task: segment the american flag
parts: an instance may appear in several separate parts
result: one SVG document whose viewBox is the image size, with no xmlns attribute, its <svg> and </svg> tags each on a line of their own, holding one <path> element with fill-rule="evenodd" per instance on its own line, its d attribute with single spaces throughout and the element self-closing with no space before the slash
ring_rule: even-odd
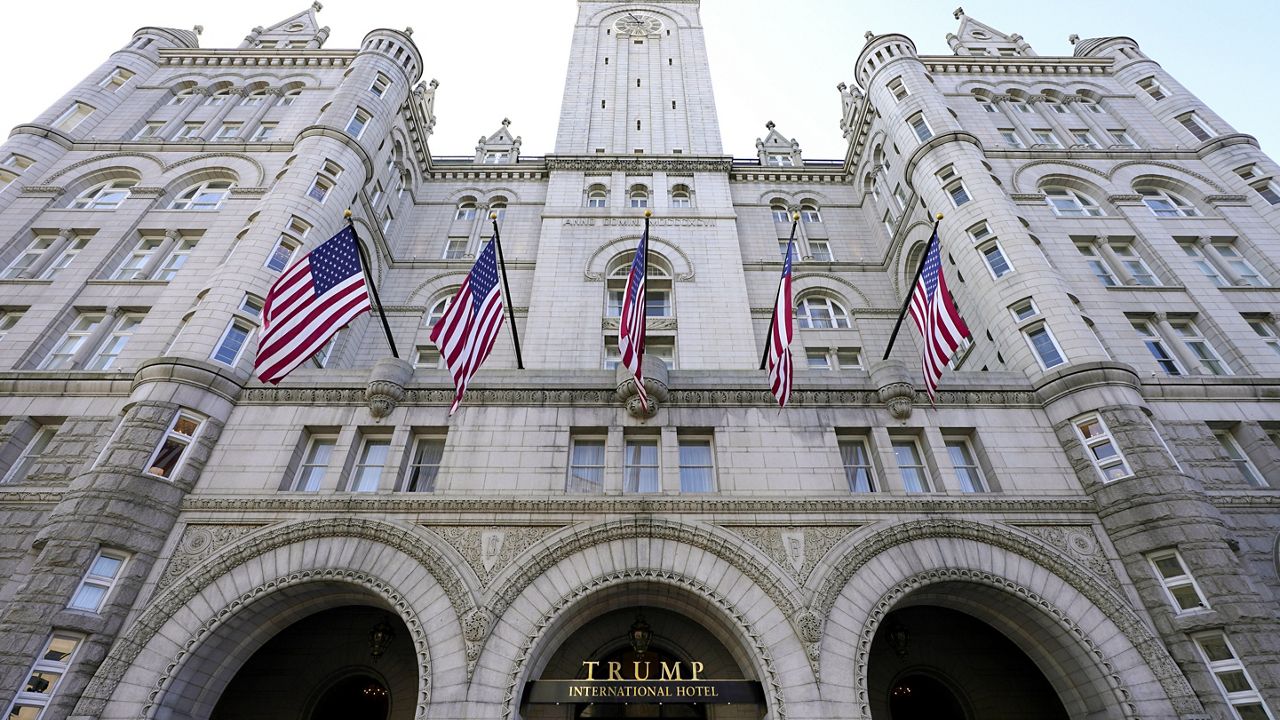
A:
<svg viewBox="0 0 1280 720">
<path fill-rule="evenodd" d="M 923 375 L 930 400 L 934 402 L 938 381 L 952 355 L 961 344 L 962 340 L 971 337 L 970 332 L 955 306 L 948 289 L 941 266 L 940 242 L 935 225 L 921 274 L 913 292 L 909 311 L 924 340 L 924 350 L 922 360 Z"/>
<path fill-rule="evenodd" d="M 634 376 L 640 401 L 646 412 L 648 411 L 648 398 L 643 382 L 643 357 L 645 348 L 646 326 L 646 290 L 648 227 L 647 223 L 639 243 L 629 272 L 621 310 L 619 337 L 619 347 L 622 363 Z"/>
<path fill-rule="evenodd" d="M 771 334 L 769 340 L 768 367 L 771 390 L 781 407 L 785 407 L 791 394 L 793 374 L 792 354 L 789 346 L 794 336 L 793 321 L 794 308 L 791 289 L 793 253 L 794 243 L 789 241 L 777 297 L 775 303 Z"/>
<path fill-rule="evenodd" d="M 323 347 L 330 338 L 359 315 L 371 309 L 370 299 L 353 228 L 349 226 L 290 266 L 270 288 L 264 304 L 262 332 L 254 370 L 263 382 L 277 384 L 293 369 Z"/>
<path fill-rule="evenodd" d="M 450 410 L 450 416 L 457 410 L 470 381 L 492 350 L 505 315 L 505 307 L 499 284 L 499 272 L 495 244 L 492 239 L 482 251 L 467 278 L 451 301 L 445 313 L 432 329 L 430 338 L 439 350 L 454 381 L 456 394 Z"/>
</svg>

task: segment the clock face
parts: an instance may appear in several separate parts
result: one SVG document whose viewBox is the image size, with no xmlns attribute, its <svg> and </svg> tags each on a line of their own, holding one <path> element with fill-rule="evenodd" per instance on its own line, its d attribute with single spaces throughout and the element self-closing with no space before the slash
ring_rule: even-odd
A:
<svg viewBox="0 0 1280 720">
<path fill-rule="evenodd" d="M 638 13 L 627 13 L 615 21 L 615 28 L 619 35 L 645 36 L 659 33 L 662 28 L 662 23 L 658 18 Z"/>
</svg>

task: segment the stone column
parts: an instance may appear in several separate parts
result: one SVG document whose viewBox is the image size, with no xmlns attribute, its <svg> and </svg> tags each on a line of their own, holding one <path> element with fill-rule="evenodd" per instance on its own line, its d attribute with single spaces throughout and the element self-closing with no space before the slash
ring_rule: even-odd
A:
<svg viewBox="0 0 1280 720">
<path fill-rule="evenodd" d="M 30 279 L 38 277 L 54 262 L 75 238 L 74 230 L 67 228 L 59 229 L 56 240 L 42 254 L 36 261 L 18 275 L 18 279 Z"/>
<path fill-rule="evenodd" d="M 233 108 L 239 104 L 246 93 L 243 88 L 233 88 L 228 91 L 227 100 L 218 110 L 213 117 L 208 120 L 201 129 L 198 137 L 208 140 L 212 139 L 216 131 Z"/>
<path fill-rule="evenodd" d="M 201 106 L 204 102 L 203 98 L 210 94 L 208 88 L 194 88 L 194 94 L 185 101 L 180 110 L 162 129 L 160 135 L 163 139 L 168 140 L 172 139 L 179 128 L 181 128 L 196 108 Z"/>
<path fill-rule="evenodd" d="M 1189 351 L 1181 340 L 1181 336 L 1172 326 L 1166 313 L 1157 313 L 1152 317 L 1158 328 L 1157 333 L 1170 345 L 1169 350 L 1182 364 L 1187 370 L 1189 374 L 1202 375 L 1209 374 L 1194 354 Z"/>
<path fill-rule="evenodd" d="M 141 278 L 150 279 L 173 250 L 181 238 L 180 232 L 175 229 L 165 230 L 165 238 L 157 249 L 141 268 Z"/>
</svg>

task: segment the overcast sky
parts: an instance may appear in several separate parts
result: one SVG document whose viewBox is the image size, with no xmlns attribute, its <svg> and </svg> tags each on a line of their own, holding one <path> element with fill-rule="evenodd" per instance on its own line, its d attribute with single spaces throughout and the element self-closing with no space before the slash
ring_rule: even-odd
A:
<svg viewBox="0 0 1280 720">
<path fill-rule="evenodd" d="M 755 156 L 754 142 L 771 119 L 786 136 L 798 138 L 807 158 L 843 158 L 838 82 L 850 81 L 865 31 L 900 32 L 912 37 L 922 54 L 950 53 L 944 36 L 958 27 L 951 13 L 959 0 L 703 0 L 702 10 L 725 150 L 739 157 Z M 489 0 L 483 3 L 430 0 L 326 0 L 318 20 L 333 29 L 328 48 L 354 48 L 366 32 L 376 27 L 411 28 L 425 59 L 425 78 L 441 81 L 436 102 L 438 124 L 430 145 L 436 155 L 472 154 L 478 136 L 496 131 L 503 116 L 512 118 L 512 131 L 523 137 L 525 155 L 552 151 L 576 4 L 573 0 Z M 1148 54 L 1240 131 L 1255 135 L 1273 155 L 1280 144 L 1280 107 L 1269 53 L 1280 27 L 1280 3 L 1275 0 L 1077 0 L 1048 4 L 1014 0 L 968 0 L 965 9 L 971 16 L 1005 32 L 1021 32 L 1040 55 L 1070 55 L 1068 36 L 1128 35 L 1136 39 Z M 220 0 L 211 4 L 163 0 L 19 2 L 9 1 L 0 33 L 0 52 L 9 70 L 0 82 L 6 101 L 0 108 L 0 128 L 31 120 L 94 70 L 140 26 L 203 27 L 202 47 L 236 47 L 252 26 L 272 24 L 308 7 L 306 0 Z"/>
</svg>

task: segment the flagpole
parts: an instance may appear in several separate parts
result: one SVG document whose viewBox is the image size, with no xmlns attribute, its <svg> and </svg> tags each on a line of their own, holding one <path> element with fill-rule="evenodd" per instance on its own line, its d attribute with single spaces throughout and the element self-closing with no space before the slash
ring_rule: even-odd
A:
<svg viewBox="0 0 1280 720">
<path fill-rule="evenodd" d="M 887 360 L 914 295 L 914 290 L 923 271 L 929 252 L 931 244 L 937 236 L 937 231 L 940 221 L 944 217 L 943 213 L 938 213 L 928 242 L 922 255 L 920 264 L 911 283 L 903 305 L 885 351 L 882 360 Z"/>
<path fill-rule="evenodd" d="M 638 376 L 634 379 L 637 386 L 638 396 L 647 414 L 649 406 L 646 399 L 647 395 L 642 385 L 644 372 L 643 366 L 644 358 L 644 351 L 647 347 L 647 330 L 648 290 L 650 279 L 648 272 L 650 253 L 651 239 L 649 235 L 650 219 L 652 215 L 652 210 L 646 208 L 644 212 L 644 226 L 643 239 L 645 246 L 643 269 L 641 276 L 644 280 L 642 297 L 640 299 L 642 314 L 640 332 L 643 338 L 638 360 L 639 364 Z"/>
<path fill-rule="evenodd" d="M 347 221 L 360 256 L 365 279 L 378 311 L 393 357 L 397 359 L 400 358 L 389 324 L 378 295 L 374 281 L 370 273 L 370 265 L 368 255 L 355 229 L 351 210 L 347 208 L 344 212 L 344 217 Z"/>
<path fill-rule="evenodd" d="M 777 303 L 776 299 L 778 294 L 781 290 L 783 279 L 780 277 L 778 289 L 774 297 L 775 298 L 774 307 L 766 334 L 765 338 L 766 342 L 759 369 L 764 370 L 766 365 L 773 327 L 776 321 Z M 793 213 L 793 222 L 788 242 L 788 252 L 794 240 L 798 224 L 799 217 L 799 213 Z"/>
<path fill-rule="evenodd" d="M 518 335 L 518 330 L 514 313 L 514 305 L 512 301 L 506 272 L 497 220 L 497 212 L 491 212 L 490 217 L 494 232 L 493 236 L 502 277 L 503 286 L 507 302 L 517 363 L 517 368 L 523 370 L 521 350 Z"/>
</svg>

